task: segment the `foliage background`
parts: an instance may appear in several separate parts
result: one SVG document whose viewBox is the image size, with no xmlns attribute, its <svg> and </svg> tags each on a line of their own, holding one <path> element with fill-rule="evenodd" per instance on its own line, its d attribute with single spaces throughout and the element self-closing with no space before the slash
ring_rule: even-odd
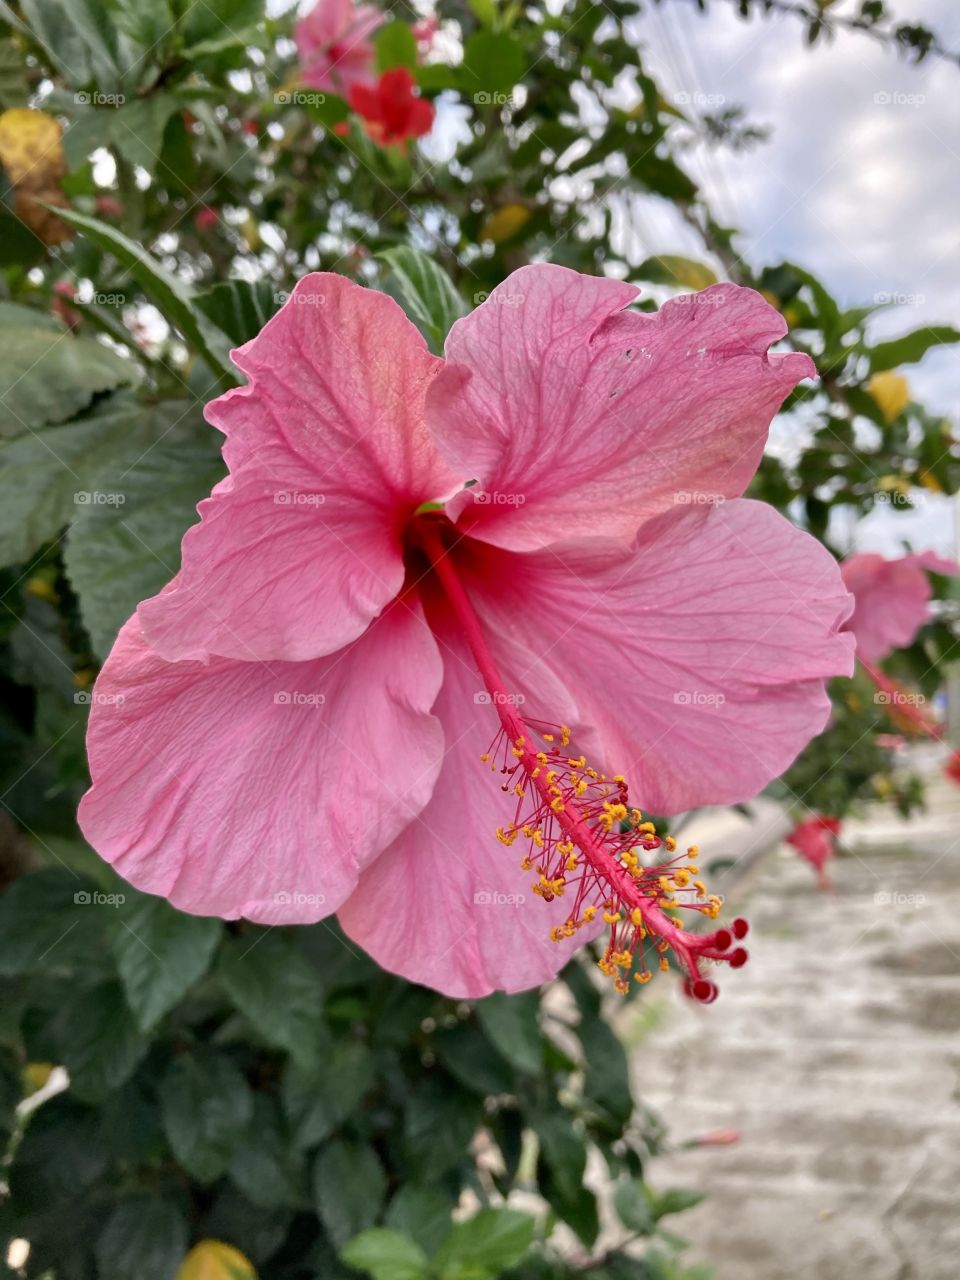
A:
<svg viewBox="0 0 960 1280">
<path fill-rule="evenodd" d="M 870 306 L 844 308 L 809 270 L 787 260 L 749 267 L 684 164 L 692 137 L 732 150 L 763 143 L 738 109 L 711 112 L 670 100 L 647 70 L 635 37 L 649 11 L 632 0 L 554 4 L 442 0 L 442 36 L 425 62 L 410 31 L 416 13 L 399 5 L 377 37 L 379 67 L 410 66 L 424 94 L 460 104 L 467 129 L 451 160 L 373 144 L 341 101 L 298 88 L 290 17 L 267 18 L 258 0 L 23 0 L 0 8 L 0 427 L 0 792 L 0 988 L 0 1124 L 9 1143 L 0 1224 L 17 1245 L 6 1273 L 66 1280 L 162 1280 L 253 1275 L 278 1280 L 370 1274 L 377 1280 L 481 1280 L 489 1275 L 693 1278 L 672 1222 L 697 1194 L 652 1190 L 645 1171 L 667 1137 L 630 1090 L 626 1059 L 587 965 L 573 964 L 549 992 L 457 1004 L 383 974 L 327 923 L 289 931 L 189 918 L 125 885 L 83 845 L 72 818 L 86 779 L 82 741 L 93 678 L 122 621 L 176 572 L 180 537 L 221 469 L 216 435 L 201 420 L 201 403 L 233 378 L 225 352 L 257 331 L 305 269 L 337 270 L 396 295 L 439 350 L 448 324 L 522 262 L 542 258 L 643 283 L 645 305 L 724 276 L 760 288 L 789 321 L 791 346 L 814 355 L 822 381 L 800 388 L 786 405 L 782 434 L 793 446 L 767 456 L 753 489 L 841 553 L 831 513 L 907 508 L 912 492 L 955 492 L 960 461 L 951 425 L 913 401 L 898 368 L 960 337 L 948 324 L 874 341 Z M 795 813 L 843 812 L 893 770 L 871 730 L 887 727 L 866 691 L 838 681 L 835 724 L 778 786 Z M 855 6 L 744 3 L 748 22 L 771 10 L 815 47 L 838 23 L 890 44 L 911 60 L 948 57 L 932 31 L 898 23 L 874 0 Z M 697 236 L 702 254 L 646 256 L 617 231 L 613 194 L 670 202 Z M 897 674 L 933 693 L 955 640 L 940 620 L 897 660 Z M 68 1070 L 70 1087 L 25 1113 L 20 1106 L 55 1064 Z M 583 1177 L 588 1159 L 613 1186 L 602 1207 Z M 898 802 L 916 802 L 911 780 L 894 780 Z M 452 1224 L 458 1203 L 479 1216 Z"/>
</svg>

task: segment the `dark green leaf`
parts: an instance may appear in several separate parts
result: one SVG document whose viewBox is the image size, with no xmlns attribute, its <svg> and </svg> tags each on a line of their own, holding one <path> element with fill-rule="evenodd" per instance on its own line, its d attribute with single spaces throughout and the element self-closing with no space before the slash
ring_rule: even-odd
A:
<svg viewBox="0 0 960 1280">
<path fill-rule="evenodd" d="M 464 314 L 463 303 L 450 277 L 430 256 L 420 251 L 405 246 L 382 251 L 378 256 L 388 264 L 401 302 L 410 317 L 426 336 L 435 354 L 442 352 L 444 341 L 451 325 Z"/>
<path fill-rule="evenodd" d="M 253 1097 L 244 1077 L 230 1059 L 221 1053 L 206 1052 L 179 1057 L 167 1071 L 160 1088 L 164 1128 L 174 1154 L 190 1173 L 201 1182 L 212 1182 L 227 1169 L 253 1116 Z"/>
<path fill-rule="evenodd" d="M 502 1270 L 519 1262 L 532 1244 L 535 1228 L 534 1218 L 510 1209 L 484 1209 L 466 1222 L 454 1224 L 433 1261 L 443 1277 L 475 1274 L 497 1276 Z"/>
<path fill-rule="evenodd" d="M 189 1234 L 187 1221 L 177 1205 L 154 1195 L 144 1193 L 120 1199 L 111 1213 L 97 1242 L 96 1249 L 99 1280 L 173 1280 L 179 1264 L 187 1250 Z"/>
<path fill-rule="evenodd" d="M 314 1195 L 317 1211 L 330 1238 L 339 1249 L 356 1235 L 376 1222 L 385 1197 L 386 1181 L 382 1166 L 373 1150 L 356 1142 L 338 1140 L 330 1143 L 320 1151 L 314 1167 Z"/>
<path fill-rule="evenodd" d="M 367 1273 L 375 1280 L 426 1280 L 428 1263 L 427 1257 L 416 1243 L 405 1236 L 394 1231 L 373 1227 L 361 1233 L 348 1243 L 341 1253 L 342 1260 L 351 1266 Z"/>
<path fill-rule="evenodd" d="M 222 923 L 218 920 L 189 916 L 175 909 L 163 899 L 128 891 L 126 903 L 118 910 L 112 943 L 120 977 L 130 1006 L 143 1030 L 148 1031 L 181 999 L 191 985 L 206 972 L 222 931 Z"/>
<path fill-rule="evenodd" d="M 960 331 L 950 326 L 932 326 L 919 329 L 895 339 L 874 345 L 869 352 L 870 370 L 875 373 L 895 368 L 903 364 L 909 364 L 919 362 L 929 350 L 960 342 Z"/>
<path fill-rule="evenodd" d="M 541 1070 L 543 1061 L 543 1045 L 538 1021 L 539 999 L 535 992 L 510 996 L 498 993 L 476 1003 L 476 1012 L 483 1029 L 506 1059 L 520 1071 L 535 1075 Z"/>
<path fill-rule="evenodd" d="M 323 1014 L 322 993 L 315 973 L 290 939 L 278 933 L 245 936 L 233 940 L 221 950 L 217 972 L 233 1002 L 268 1043 L 287 1050 L 300 1063 L 307 1067 L 317 1063 L 328 1039 Z"/>
</svg>

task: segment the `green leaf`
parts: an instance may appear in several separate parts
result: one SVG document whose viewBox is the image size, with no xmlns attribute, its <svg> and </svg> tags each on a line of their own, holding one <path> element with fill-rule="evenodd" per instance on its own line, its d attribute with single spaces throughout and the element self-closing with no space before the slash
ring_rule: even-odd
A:
<svg viewBox="0 0 960 1280">
<path fill-rule="evenodd" d="M 418 250 L 402 246 L 382 251 L 378 256 L 390 267 L 399 298 L 408 314 L 426 336 L 434 353 L 442 353 L 444 340 L 452 324 L 464 314 L 463 303 L 450 277 L 430 256 Z"/>
<path fill-rule="evenodd" d="M 109 1162 L 109 1153 L 101 1117 L 95 1109 L 80 1105 L 68 1094 L 62 1094 L 51 1099 L 30 1115 L 23 1138 L 16 1149 L 9 1175 L 10 1190 L 19 1213 L 24 1215 L 45 1210 L 71 1200 L 101 1177 Z"/>
<path fill-rule="evenodd" d="M 460 73 L 462 91 L 480 106 L 496 101 L 496 95 L 507 95 L 523 77 L 525 65 L 524 51 L 519 41 L 509 34 L 496 34 L 488 30 L 478 30 L 466 41 Z"/>
<path fill-rule="evenodd" d="M 330 1143 L 321 1150 L 315 1162 L 313 1188 L 317 1211 L 331 1240 L 337 1248 L 342 1248 L 356 1235 L 376 1222 L 385 1197 L 386 1179 L 380 1162 L 371 1148 L 352 1141 L 339 1140 Z"/>
<path fill-rule="evenodd" d="M 241 345 L 256 335 L 273 315 L 283 299 L 269 282 L 261 281 L 254 283 L 237 280 L 216 284 L 212 289 L 196 297 L 196 306 L 236 345 Z"/>
<path fill-rule="evenodd" d="M 95 394 L 138 381 L 140 374 L 136 364 L 92 338 L 74 337 L 67 329 L 53 330 L 47 321 L 37 324 L 30 308 L 18 308 L 23 314 L 23 328 L 4 323 L 0 345 L 0 436 L 12 437 L 69 419 L 88 406 Z"/>
<path fill-rule="evenodd" d="M 871 371 L 875 373 L 895 368 L 903 364 L 915 363 L 921 360 L 928 351 L 939 346 L 951 345 L 960 341 L 960 331 L 949 326 L 933 326 L 919 329 L 895 339 L 875 345 L 868 353 Z"/>
<path fill-rule="evenodd" d="M 131 1075 L 147 1052 L 148 1045 L 125 1001 L 122 989 L 117 982 L 107 982 L 76 995 L 58 1024 L 62 1061 L 70 1076 L 72 1092 L 83 1101 L 98 1102 L 119 1088 Z"/>
<path fill-rule="evenodd" d="M 120 628 L 140 601 L 157 593 L 179 570 L 181 536 L 197 520 L 196 505 L 223 475 L 223 464 L 214 452 L 215 440 L 205 428 L 197 435 L 192 411 L 155 445 L 142 447 L 139 440 L 114 455 L 110 462 L 95 470 L 93 490 L 81 505 L 67 538 L 65 560 L 68 577 L 80 600 L 81 614 L 96 653 L 105 658 Z"/>
<path fill-rule="evenodd" d="M 665 1216 L 686 1211 L 701 1203 L 704 1198 L 704 1193 L 680 1188 L 673 1188 L 661 1193 L 652 1192 L 652 1212 L 657 1220 Z"/>
<path fill-rule="evenodd" d="M 454 1224 L 433 1261 L 443 1278 L 475 1274 L 497 1276 L 503 1270 L 520 1262 L 533 1242 L 535 1223 L 532 1217 L 514 1210 L 502 1208 L 483 1210 L 467 1221 Z"/>
<path fill-rule="evenodd" d="M 307 1067 L 317 1063 L 326 1046 L 328 1035 L 323 1016 L 322 996 L 317 975 L 289 938 L 278 932 L 234 939 L 221 950 L 217 972 L 233 1002 L 267 1043 L 287 1050 L 298 1062 Z"/>
<path fill-rule="evenodd" d="M 255 26 L 264 17 L 264 0 L 203 0 L 187 6 L 184 33 L 184 40 L 193 57 L 240 45 L 250 40 Z"/>
<path fill-rule="evenodd" d="M 665 254 L 646 259 L 636 270 L 635 274 L 642 280 L 679 286 L 692 290 L 701 290 L 718 282 L 718 277 L 712 268 L 704 263 L 678 255 Z"/>
<path fill-rule="evenodd" d="M 626 1124 L 632 1114 L 633 1106 L 626 1055 L 620 1040 L 608 1025 L 600 1018 L 582 1016 L 579 1033 L 585 1060 L 584 1094 L 609 1115 L 615 1128 Z"/>
<path fill-rule="evenodd" d="M 617 1183 L 614 1192 L 614 1205 L 621 1221 L 627 1229 L 645 1236 L 652 1235 L 655 1229 L 656 1221 L 653 1213 L 650 1194 L 645 1184 L 639 1178 Z"/>
<path fill-rule="evenodd" d="M 9 39 L 1 39 L 0 44 L 0 108 L 20 106 L 25 104 L 28 91 L 23 58 L 13 41 Z"/>
<path fill-rule="evenodd" d="M 244 1077 L 230 1059 L 223 1054 L 209 1051 L 180 1057 L 171 1066 L 164 1077 L 160 1092 L 164 1128 L 175 1156 L 194 1178 L 203 1183 L 213 1182 L 226 1171 L 253 1115 L 253 1096 Z"/>
<path fill-rule="evenodd" d="M 142 1030 L 149 1031 L 183 996 L 192 984 L 206 972 L 222 932 L 222 923 L 218 920 L 187 915 L 175 909 L 163 899 L 127 890 L 127 902 L 118 910 L 112 941 L 113 950 L 128 1002 Z"/>
<path fill-rule="evenodd" d="M 285 1073 L 283 1084 L 283 1098 L 285 1110 L 293 1130 L 293 1140 L 299 1149 L 306 1149 L 326 1139 L 359 1105 L 374 1079 L 374 1062 L 369 1049 L 357 1040 L 340 1040 L 334 1043 L 329 1054 L 324 1056 L 320 1071 L 302 1071 L 292 1064 Z"/>
<path fill-rule="evenodd" d="M 341 1259 L 350 1266 L 366 1272 L 375 1280 L 424 1280 L 428 1273 L 428 1259 L 417 1244 L 399 1232 L 378 1228 L 371 1228 L 352 1239 L 341 1252 Z"/>
<path fill-rule="evenodd" d="M 98 891 L 92 883 L 67 871 L 50 869 L 19 877 L 0 899 L 0 976 L 14 976 L 37 970 L 47 970 L 71 965 L 94 954 L 103 933 L 103 912 L 115 909 L 110 903 L 94 901 Z"/>
<path fill-rule="evenodd" d="M 98 1273 L 102 1280 L 171 1280 L 187 1248 L 189 1237 L 188 1224 L 180 1208 L 170 1201 L 149 1193 L 141 1193 L 123 1198 L 114 1207 L 96 1244 Z"/>
<path fill-rule="evenodd" d="M 305 1205 L 304 1170 L 302 1158 L 293 1143 L 293 1136 L 288 1130 L 275 1100 L 259 1093 L 255 1096 L 252 1119 L 240 1138 L 229 1167 L 229 1177 L 253 1204 L 266 1209 L 301 1208 Z"/>
<path fill-rule="evenodd" d="M 433 1035 L 432 1046 L 440 1062 L 465 1086 L 484 1096 L 513 1092 L 515 1082 L 512 1070 L 476 1023 L 468 1022 L 449 1028 L 441 1028 Z"/>
<path fill-rule="evenodd" d="M 71 171 L 78 169 L 98 147 L 113 146 L 129 164 L 139 166 L 152 176 L 161 156 L 165 130 L 170 117 L 182 108 L 178 99 L 167 93 L 138 98 L 119 106 L 82 108 L 64 135 L 64 151 Z"/>
<path fill-rule="evenodd" d="M 115 228 L 93 217 L 71 210 L 56 208 L 55 213 L 85 235 L 100 249 L 111 254 L 133 277 L 170 323 L 179 330 L 190 348 L 205 361 L 212 373 L 229 385 L 236 385 L 238 378 L 229 361 L 229 340 L 196 305 L 193 291 L 178 278 L 166 270 L 148 251 Z"/>
<path fill-rule="evenodd" d="M 0 565 L 27 560 L 43 543 L 50 541 L 84 509 L 82 496 L 100 490 L 95 478 L 116 455 L 126 457 L 134 450 L 145 452 L 170 429 L 186 406 L 176 401 L 153 407 L 139 404 L 133 396 L 121 391 L 94 406 L 87 414 L 62 425 L 46 428 L 0 443 L 0 482 L 6 498 L 0 506 Z"/>
<path fill-rule="evenodd" d="M 456 1200 L 439 1188 L 421 1186 L 405 1180 L 392 1198 L 384 1216 L 385 1226 L 413 1239 L 430 1255 L 434 1254 L 449 1230 L 452 1209 Z"/>
<path fill-rule="evenodd" d="M 539 999 L 535 991 L 512 996 L 498 993 L 476 1002 L 476 1012 L 483 1029 L 506 1059 L 519 1070 L 528 1074 L 539 1074 L 543 1063 L 543 1044 L 538 1021 Z"/>
<path fill-rule="evenodd" d="M 376 52 L 376 65 L 379 72 L 401 66 L 407 67 L 412 71 L 416 70 L 418 60 L 416 40 L 409 25 L 403 21 L 398 20 L 384 24 L 379 28 L 373 38 Z"/>
<path fill-rule="evenodd" d="M 445 1172 L 460 1163 L 482 1118 L 482 1100 L 473 1094 L 460 1090 L 449 1077 L 443 1078 L 436 1073 L 426 1077 L 414 1088 L 407 1103 L 404 1121 L 405 1148 L 415 1172 L 421 1182 L 438 1181 Z"/>
</svg>

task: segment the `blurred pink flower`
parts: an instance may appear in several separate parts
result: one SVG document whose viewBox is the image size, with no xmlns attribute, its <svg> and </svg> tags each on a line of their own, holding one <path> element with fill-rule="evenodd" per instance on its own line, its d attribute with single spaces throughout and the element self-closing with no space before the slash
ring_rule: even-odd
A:
<svg viewBox="0 0 960 1280">
<path fill-rule="evenodd" d="M 296 25 L 294 33 L 299 55 L 301 80 L 307 86 L 348 98 L 354 86 L 373 84 L 375 80 L 374 67 L 375 51 L 369 37 L 385 20 L 385 14 L 372 4 L 354 4 L 352 0 L 320 0 Z"/>
<path fill-rule="evenodd" d="M 419 52 L 423 54 L 429 52 L 433 45 L 440 26 L 438 17 L 434 14 L 413 24 L 412 32 L 417 43 Z"/>
<path fill-rule="evenodd" d="M 908 647 L 931 616 L 929 604 L 932 593 L 927 571 L 950 575 L 960 574 L 960 565 L 932 551 L 889 559 L 875 553 L 861 553 L 851 556 L 841 564 L 841 573 L 845 584 L 854 597 L 855 606 L 846 628 L 855 635 L 858 657 L 872 662 L 884 660 L 896 649 Z"/>
<path fill-rule="evenodd" d="M 181 573 L 124 626 L 97 684 L 87 737 L 93 782 L 79 813 L 85 835 L 128 881 L 191 912 L 272 923 L 311 922 L 337 912 L 344 930 L 386 968 L 460 998 L 533 987 L 555 975 L 577 945 L 608 924 L 613 932 L 602 964 L 619 985 L 646 980 L 672 949 L 697 999 L 717 994 L 702 962 L 744 963 L 745 921 L 704 933 L 684 932 L 665 906 L 716 916 L 720 905 L 698 880 L 695 848 L 683 855 L 632 807 L 619 767 L 654 814 L 749 798 L 785 769 L 829 714 L 824 678 L 851 671 L 853 639 L 839 633 L 850 606 L 833 557 L 768 506 L 740 498 L 760 458 L 772 414 L 812 364 L 804 354 L 767 355 L 786 325 L 757 293 L 725 284 L 666 303 L 655 315 L 626 310 L 636 287 L 539 264 L 518 270 L 451 331 L 441 361 L 391 298 L 332 274 L 307 275 L 258 336 L 233 354 L 248 382 L 208 405 L 207 418 L 224 432 L 228 476 L 200 506 L 202 520 L 185 535 Z"/>
<path fill-rule="evenodd" d="M 829 889 L 830 883 L 825 871 L 826 862 L 835 854 L 837 836 L 841 828 L 840 819 L 820 815 L 817 815 L 798 824 L 787 838 L 787 842 L 814 868 L 821 889 Z"/>
</svg>

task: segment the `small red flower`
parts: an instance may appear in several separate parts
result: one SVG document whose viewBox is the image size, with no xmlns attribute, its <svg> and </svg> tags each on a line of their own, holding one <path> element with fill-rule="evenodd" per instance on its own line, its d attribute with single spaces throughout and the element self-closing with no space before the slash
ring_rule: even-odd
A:
<svg viewBox="0 0 960 1280">
<path fill-rule="evenodd" d="M 840 819 L 821 815 L 817 815 L 798 824 L 787 838 L 787 842 L 814 868 L 821 888 L 826 890 L 831 886 L 823 866 L 835 853 L 836 842 L 841 826 Z"/>
<path fill-rule="evenodd" d="M 114 197 L 110 195 L 101 195 L 96 198 L 95 208 L 99 217 L 113 219 L 122 217 L 123 213 L 123 205 Z"/>
<path fill-rule="evenodd" d="M 416 94 L 414 78 L 406 67 L 399 67 L 384 72 L 375 86 L 355 85 L 350 92 L 350 106 L 363 118 L 368 135 L 381 146 L 405 143 L 410 138 L 424 136 L 432 128 L 436 113 L 432 103 Z"/>
<path fill-rule="evenodd" d="M 950 756 L 944 768 L 945 776 L 955 783 L 960 784 L 960 751 L 954 751 Z"/>
<path fill-rule="evenodd" d="M 219 213 L 215 208 L 208 206 L 201 206 L 194 216 L 194 225 L 197 231 L 202 234 L 212 230 L 217 224 L 219 220 Z"/>
<path fill-rule="evenodd" d="M 62 280 L 53 285 L 53 291 L 52 311 L 72 330 L 78 329 L 81 319 L 80 314 L 72 307 L 67 304 L 75 299 L 75 289 L 68 281 Z"/>
</svg>

